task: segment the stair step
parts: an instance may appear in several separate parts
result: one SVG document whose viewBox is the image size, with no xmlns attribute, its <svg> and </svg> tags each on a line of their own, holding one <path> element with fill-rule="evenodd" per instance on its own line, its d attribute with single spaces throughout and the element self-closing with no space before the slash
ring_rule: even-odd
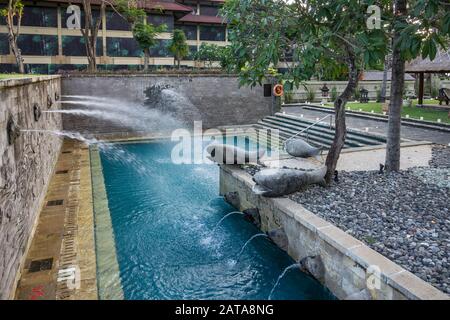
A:
<svg viewBox="0 0 450 320">
<path fill-rule="evenodd" d="M 297 124 L 304 123 L 303 126 L 308 126 L 315 122 L 307 120 L 297 116 L 280 113 L 276 113 L 275 116 L 269 116 L 266 118 L 273 118 L 281 120 L 282 119 L 287 122 Z M 377 135 L 369 134 L 348 129 L 348 133 L 355 137 L 360 137 L 364 139 L 372 140 L 376 142 L 375 144 L 386 143 L 386 138 L 382 136 Z M 320 123 L 316 124 L 313 128 L 319 127 L 329 129 L 329 124 L 325 123 Z"/>
<path fill-rule="evenodd" d="M 311 131 L 307 139 L 316 143 L 320 145 L 320 146 L 329 147 L 332 143 L 334 135 L 332 136 L 325 136 L 322 134 L 319 135 L 315 134 L 311 134 Z M 280 128 L 274 125 L 264 124 L 259 123 L 256 125 L 260 125 L 264 128 L 277 129 L 280 131 L 280 135 L 281 137 L 281 132 L 289 134 L 288 135 L 287 139 L 298 133 L 299 132 L 289 129 Z M 345 145 L 343 146 L 348 147 L 360 147 L 365 145 L 358 143 L 350 141 L 346 141 Z M 301 135 L 303 136 L 298 136 L 304 138 L 307 136 L 305 135 Z"/>
<path fill-rule="evenodd" d="M 287 128 L 293 130 L 293 135 L 297 134 L 305 128 L 289 124 L 285 124 L 276 120 L 268 119 L 264 119 L 258 123 L 264 124 L 269 123 L 275 125 L 281 128 Z M 375 142 L 367 139 L 358 137 L 354 137 L 351 133 L 347 133 L 346 141 L 350 143 L 369 145 L 379 144 Z M 332 140 L 334 137 L 334 130 L 317 130 L 313 127 L 308 130 L 310 135 L 314 135 L 315 132 L 319 132 L 320 136 L 327 137 Z M 306 131 L 305 134 L 306 136 Z"/>
</svg>

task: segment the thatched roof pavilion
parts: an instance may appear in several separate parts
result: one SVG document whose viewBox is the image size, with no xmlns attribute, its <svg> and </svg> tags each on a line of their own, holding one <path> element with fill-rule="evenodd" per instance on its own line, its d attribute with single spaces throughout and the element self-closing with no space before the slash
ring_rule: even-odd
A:
<svg viewBox="0 0 450 320">
<path fill-rule="evenodd" d="M 419 75 L 419 99 L 418 104 L 423 106 L 424 86 L 424 73 L 450 73 L 450 50 L 446 51 L 439 51 L 436 56 L 434 60 L 417 58 L 406 65 L 405 73 L 414 73 Z"/>
</svg>

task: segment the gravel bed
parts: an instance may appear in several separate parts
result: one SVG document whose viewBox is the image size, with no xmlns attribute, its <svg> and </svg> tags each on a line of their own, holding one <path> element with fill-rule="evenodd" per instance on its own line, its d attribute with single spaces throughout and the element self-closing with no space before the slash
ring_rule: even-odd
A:
<svg viewBox="0 0 450 320">
<path fill-rule="evenodd" d="M 437 168 L 450 168 L 450 147 L 448 146 L 441 145 L 437 145 L 433 147 L 432 154 L 432 159 L 430 162 L 430 167 Z"/>
<path fill-rule="evenodd" d="M 428 168 L 414 168 L 397 173 L 381 173 L 377 171 L 353 172 L 339 172 L 339 182 L 335 182 L 328 188 L 312 185 L 307 190 L 290 195 L 291 199 L 302 204 L 308 209 L 360 240 L 375 250 L 439 289 L 450 294 L 450 146 L 438 146 L 433 149 L 433 156 Z M 242 168 L 252 175 L 261 169 L 258 167 L 246 166 Z"/>
<path fill-rule="evenodd" d="M 446 293 L 450 293 L 450 188 L 444 188 L 439 184 L 423 182 L 417 175 L 415 168 L 401 173 L 380 174 L 376 172 L 341 172 L 339 182 L 326 189 L 318 186 L 312 186 L 305 191 L 293 194 L 289 198 L 302 204 L 308 209 L 362 241 L 375 250 L 402 266 Z M 428 173 L 434 176 L 434 169 L 430 168 Z M 426 174 L 426 169 L 421 169 L 421 174 Z"/>
</svg>

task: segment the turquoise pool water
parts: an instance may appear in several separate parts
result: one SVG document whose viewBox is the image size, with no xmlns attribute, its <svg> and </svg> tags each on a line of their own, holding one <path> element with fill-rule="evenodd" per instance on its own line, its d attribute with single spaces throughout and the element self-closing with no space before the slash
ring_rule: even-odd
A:
<svg viewBox="0 0 450 320">
<path fill-rule="evenodd" d="M 237 214 L 229 217 L 213 232 L 219 220 L 227 214 L 236 210 L 219 197 L 219 166 L 206 164 L 176 165 L 171 162 L 172 142 L 151 142 L 147 143 L 125 144 L 120 146 L 145 168 L 145 172 L 135 169 L 133 163 L 120 162 L 101 154 L 105 182 L 112 222 L 122 285 L 125 299 L 267 299 L 271 290 L 282 271 L 294 262 L 288 255 L 265 238 L 259 237 L 250 243 L 236 263 L 236 257 L 246 241 L 260 231 Z M 333 299 L 329 291 L 307 275 L 297 270 L 291 270 L 282 280 L 273 295 L 273 299 Z M 256 148 L 255 144 L 239 140 L 251 149 Z"/>
</svg>

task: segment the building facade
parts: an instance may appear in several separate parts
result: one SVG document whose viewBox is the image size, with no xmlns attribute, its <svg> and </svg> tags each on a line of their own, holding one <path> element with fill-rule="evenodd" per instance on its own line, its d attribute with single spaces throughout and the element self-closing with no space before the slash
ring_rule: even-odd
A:
<svg viewBox="0 0 450 320">
<path fill-rule="evenodd" d="M 22 21 L 21 33 L 18 42 L 23 55 L 27 71 L 34 73 L 50 74 L 65 70 L 80 70 L 86 68 L 87 62 L 84 40 L 79 29 L 73 29 L 71 24 L 73 12 L 69 6 L 79 6 L 81 13 L 81 28 L 84 24 L 82 0 L 62 0 L 30 1 L 22 0 L 25 6 Z M 161 33 L 158 37 L 159 44 L 151 49 L 150 65 L 154 68 L 163 67 L 169 67 L 174 65 L 174 58 L 167 49 L 174 29 L 182 29 L 186 35 L 190 53 L 182 65 L 193 68 L 197 63 L 193 60 L 193 55 L 198 49 L 202 43 L 212 43 L 224 47 L 227 43 L 227 30 L 226 23 L 223 18 L 219 16 L 219 10 L 225 0 L 171 0 L 157 1 L 146 0 L 138 2 L 140 7 L 147 11 L 147 21 L 155 25 L 167 24 L 167 32 Z M 143 63 L 143 52 L 133 37 L 129 23 L 108 6 L 105 15 L 101 17 L 102 21 L 98 35 L 97 50 L 98 68 L 105 70 L 139 70 Z M 7 29 L 5 19 L 0 16 L 0 72 L 12 72 L 16 71 L 15 59 L 10 50 L 7 38 Z M 99 0 L 93 0 L 93 15 L 98 17 L 101 13 L 98 6 Z M 0 0 L 0 9 L 6 6 L 6 0 Z"/>
</svg>

